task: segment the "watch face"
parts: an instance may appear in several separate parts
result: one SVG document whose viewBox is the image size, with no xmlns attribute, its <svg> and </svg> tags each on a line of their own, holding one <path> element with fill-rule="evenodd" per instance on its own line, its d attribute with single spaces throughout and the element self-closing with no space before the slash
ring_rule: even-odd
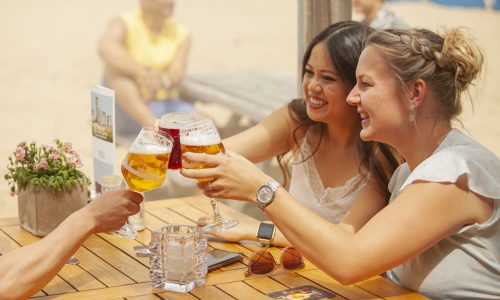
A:
<svg viewBox="0 0 500 300">
<path fill-rule="evenodd" d="M 265 185 L 261 187 L 258 192 L 258 198 L 260 202 L 266 203 L 272 200 L 274 193 L 271 187 Z"/>
<path fill-rule="evenodd" d="M 257 237 L 264 239 L 270 240 L 273 238 L 274 226 L 273 224 L 263 223 L 262 222 L 259 226 L 257 234 Z"/>
</svg>

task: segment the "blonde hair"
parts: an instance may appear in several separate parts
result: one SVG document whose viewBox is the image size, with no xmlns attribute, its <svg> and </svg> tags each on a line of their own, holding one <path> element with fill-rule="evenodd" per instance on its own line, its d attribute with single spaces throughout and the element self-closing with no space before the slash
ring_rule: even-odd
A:
<svg viewBox="0 0 500 300">
<path fill-rule="evenodd" d="M 462 111 L 461 95 L 478 76 L 482 70 L 483 62 L 483 56 L 479 48 L 469 39 L 465 36 L 462 29 L 454 28 L 439 34 L 426 29 L 388 29 L 375 32 L 367 39 L 367 45 L 373 45 L 380 49 L 404 89 L 406 84 L 417 79 L 423 79 L 433 90 L 441 104 L 441 114 L 448 121 L 457 117 Z"/>
</svg>

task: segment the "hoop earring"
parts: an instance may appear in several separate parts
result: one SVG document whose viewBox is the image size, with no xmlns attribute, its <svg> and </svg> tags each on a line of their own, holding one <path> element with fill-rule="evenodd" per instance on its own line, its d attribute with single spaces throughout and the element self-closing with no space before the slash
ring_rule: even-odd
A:
<svg viewBox="0 0 500 300">
<path fill-rule="evenodd" d="M 416 107 L 413 105 L 411 105 L 409 109 L 409 122 L 415 122 L 416 116 Z"/>
</svg>

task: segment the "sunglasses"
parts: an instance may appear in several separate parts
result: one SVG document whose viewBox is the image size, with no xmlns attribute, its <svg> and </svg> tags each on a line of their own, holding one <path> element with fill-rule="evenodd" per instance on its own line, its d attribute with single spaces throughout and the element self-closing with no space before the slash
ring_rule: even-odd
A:
<svg viewBox="0 0 500 300">
<path fill-rule="evenodd" d="M 283 249 L 281 253 L 280 264 L 278 265 L 272 255 L 268 250 L 269 245 L 267 245 L 265 249 L 257 252 L 253 253 L 249 260 L 248 267 L 247 271 L 245 272 L 245 276 L 248 277 L 252 275 L 266 275 L 270 273 L 278 266 L 291 271 L 300 269 L 304 267 L 303 259 L 299 251 L 293 247 L 289 246 Z"/>
</svg>

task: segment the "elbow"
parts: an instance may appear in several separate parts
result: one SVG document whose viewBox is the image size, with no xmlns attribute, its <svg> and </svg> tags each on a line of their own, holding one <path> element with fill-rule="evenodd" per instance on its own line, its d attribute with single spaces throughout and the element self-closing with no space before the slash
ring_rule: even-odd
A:
<svg viewBox="0 0 500 300">
<path fill-rule="evenodd" d="M 337 259 L 335 265 L 324 268 L 323 271 L 338 282 L 343 285 L 350 285 L 361 281 L 369 277 L 369 271 L 368 273 L 365 265 L 365 267 L 358 265 L 357 260 L 346 258 L 348 259 Z M 341 261 L 343 263 L 337 263 Z"/>
</svg>

